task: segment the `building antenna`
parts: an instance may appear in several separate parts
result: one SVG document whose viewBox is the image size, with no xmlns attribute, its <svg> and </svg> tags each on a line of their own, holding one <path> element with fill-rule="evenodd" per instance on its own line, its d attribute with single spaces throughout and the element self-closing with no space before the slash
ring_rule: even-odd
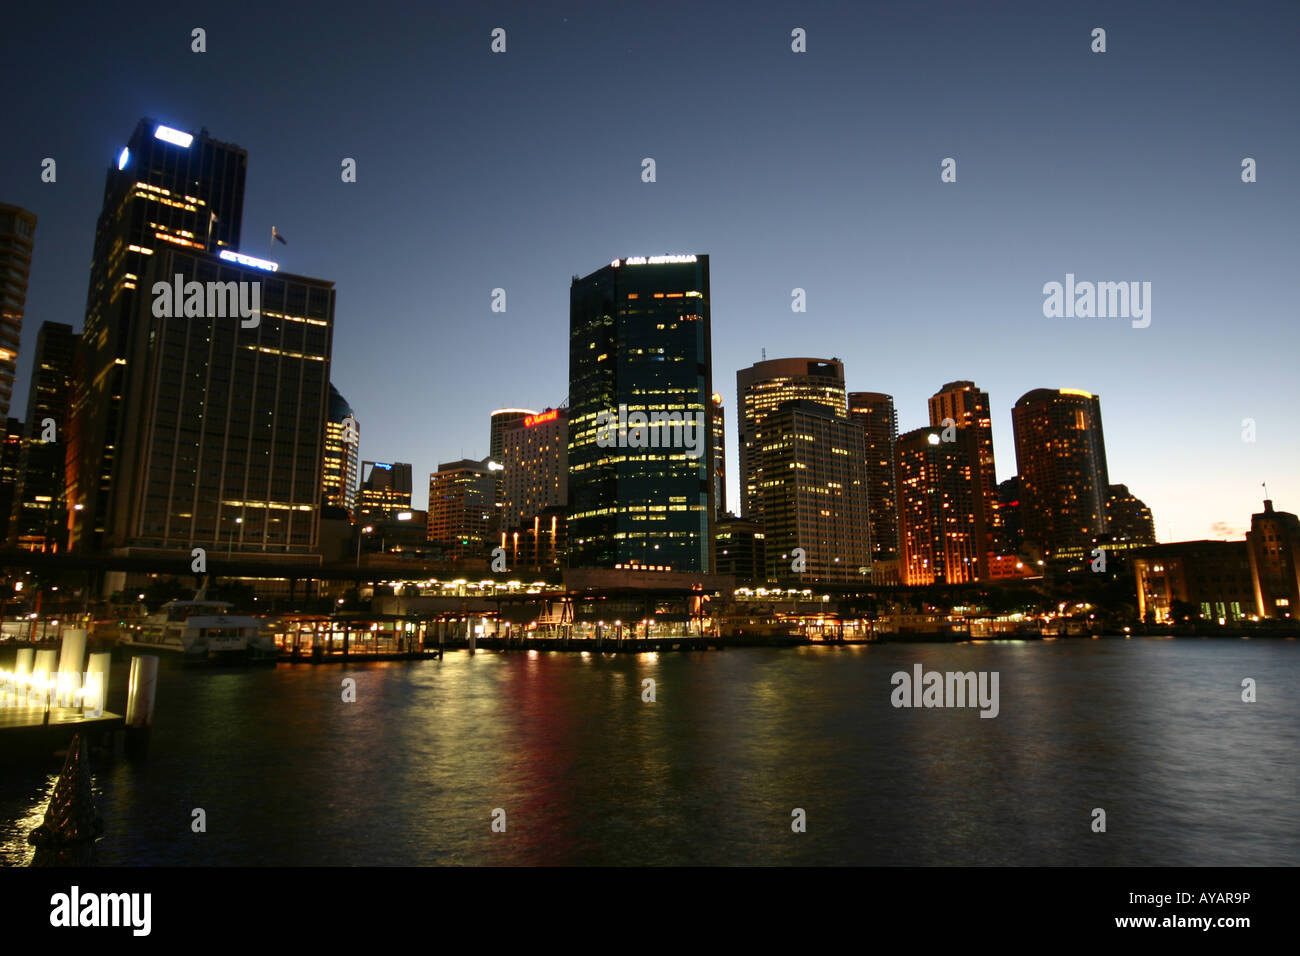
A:
<svg viewBox="0 0 1300 956">
<path fill-rule="evenodd" d="M 1264 489 L 1264 496 L 1267 501 L 1268 498 L 1268 494 L 1266 482 L 1261 482 L 1262 486 Z"/>
<path fill-rule="evenodd" d="M 762 347 L 761 352 L 762 356 L 762 360 L 766 361 L 766 349 Z"/>
</svg>

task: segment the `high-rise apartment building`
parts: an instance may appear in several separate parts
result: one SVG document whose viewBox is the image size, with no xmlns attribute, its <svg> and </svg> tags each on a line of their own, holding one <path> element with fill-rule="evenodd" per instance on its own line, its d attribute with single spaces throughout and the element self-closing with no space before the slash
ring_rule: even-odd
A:
<svg viewBox="0 0 1300 956">
<path fill-rule="evenodd" d="M 1046 558 L 1081 559 L 1093 549 L 1094 540 L 1108 533 L 1106 508 L 1109 483 L 1099 398 L 1081 389 L 1036 389 L 1023 395 L 1013 406 L 1013 422 L 1022 507 L 1023 533 L 1026 541 L 1041 548 Z"/>
<path fill-rule="evenodd" d="M 998 486 L 996 475 L 989 394 L 977 388 L 972 381 L 958 381 L 947 383 L 929 399 L 930 426 L 943 428 L 947 422 L 960 429 L 971 429 L 975 434 L 978 453 L 977 465 L 978 469 L 977 481 L 980 491 L 976 504 L 984 511 L 983 520 L 986 536 L 983 549 L 991 553 L 996 551 L 1000 524 Z"/>
<path fill-rule="evenodd" d="M 947 433 L 952 440 L 945 441 L 945 427 L 919 428 L 899 436 L 897 443 L 897 489 L 899 505 L 900 580 L 905 585 L 953 584 L 989 579 L 984 508 L 980 504 L 981 493 L 978 437 L 974 429 L 953 429 Z"/>
<path fill-rule="evenodd" d="M 232 252 L 239 248 L 247 157 L 244 149 L 210 138 L 205 130 L 192 134 L 143 118 L 107 173 L 103 205 L 96 228 L 84 327 L 79 347 L 78 370 L 70 404 L 66 469 L 72 546 L 81 550 L 120 544 L 120 535 L 131 520 L 124 516 L 131 502 L 138 502 L 142 490 L 125 482 L 121 471 L 131 450 L 126 447 L 126 430 L 135 427 L 124 406 L 139 367 L 136 361 L 155 346 L 147 340 L 149 307 L 153 297 L 145 276 L 157 275 L 167 282 L 173 277 L 156 267 L 165 251 L 190 254 Z M 325 385 L 320 386 L 320 415 L 323 422 Z M 319 450 L 312 482 L 319 486 Z M 290 539 L 308 533 L 296 523 Z M 205 263 L 200 271 L 213 272 L 221 267 Z M 299 316 L 307 311 L 289 305 L 288 312 Z M 302 280 L 301 294 L 317 280 Z M 308 393 L 301 402 L 310 405 L 315 396 Z M 154 517 L 149 523 L 172 521 L 167 517 Z M 319 507 L 318 495 L 309 506 Z"/>
<path fill-rule="evenodd" d="M 569 558 L 572 567 L 645 567 L 711 572 L 714 461 L 708 256 L 702 254 L 619 258 L 584 278 L 573 277 L 570 298 L 569 479 Z"/>
<path fill-rule="evenodd" d="M 765 439 L 763 424 L 767 416 L 780 406 L 790 401 L 809 400 L 828 406 L 840 417 L 847 416 L 847 407 L 843 364 L 838 359 L 788 358 L 762 361 L 737 372 L 737 423 L 739 456 L 741 505 L 743 517 L 761 518 L 763 509 L 762 496 L 763 479 L 760 449 Z"/>
<path fill-rule="evenodd" d="M 1107 496 L 1107 526 L 1110 545 L 1117 548 L 1126 549 L 1149 546 L 1156 543 L 1154 520 L 1150 508 L 1141 500 L 1131 493 L 1125 484 L 1109 485 Z"/>
<path fill-rule="evenodd" d="M 863 426 L 865 437 L 867 489 L 873 564 L 895 562 L 898 555 L 898 512 L 896 488 L 896 445 L 898 436 L 897 415 L 892 396 L 876 392 L 850 392 L 848 396 L 848 415 Z"/>
<path fill-rule="evenodd" d="M 17 206 L 0 203 L 0 421 L 5 420 L 9 414 L 18 356 L 37 217 L 32 213 Z"/>
</svg>

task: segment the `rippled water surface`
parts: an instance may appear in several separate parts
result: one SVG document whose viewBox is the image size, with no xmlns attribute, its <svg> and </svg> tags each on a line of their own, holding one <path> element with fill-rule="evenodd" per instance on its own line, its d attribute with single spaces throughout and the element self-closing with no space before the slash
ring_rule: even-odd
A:
<svg viewBox="0 0 1300 956">
<path fill-rule="evenodd" d="M 226 672 L 162 671 L 149 759 L 97 765 L 95 786 L 106 827 L 99 860 L 107 865 L 786 864 L 1300 865 L 1300 644 L 1294 641 L 1104 639 L 1014 643 L 816 648 L 598 657 L 568 653 L 450 653 L 444 661 L 290 667 Z M 927 670 L 999 672 L 1000 714 L 983 720 L 976 709 L 908 709 L 891 707 L 891 674 L 920 662 Z M 11 865 L 29 860 L 26 832 L 38 823 L 54 777 L 41 768 L 9 767 L 0 782 L 0 859 Z M 1258 702 L 1242 703 L 1241 681 L 1256 679 Z M 207 833 L 191 832 L 192 809 L 206 810 Z M 1106 810 L 1106 833 L 1091 832 L 1093 808 Z M 791 832 L 792 809 L 806 811 L 807 832 Z M 341 681 L 356 679 L 356 703 L 342 702 Z M 643 679 L 655 680 L 656 702 L 642 702 Z M 505 810 L 506 832 L 491 832 L 495 808 Z"/>
</svg>

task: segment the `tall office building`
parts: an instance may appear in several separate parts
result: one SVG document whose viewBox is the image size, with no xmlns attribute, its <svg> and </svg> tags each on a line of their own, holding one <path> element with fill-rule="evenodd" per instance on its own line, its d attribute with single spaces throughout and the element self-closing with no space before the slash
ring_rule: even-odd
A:
<svg viewBox="0 0 1300 956">
<path fill-rule="evenodd" d="M 838 359 L 789 358 L 762 361 L 737 372 L 737 420 L 742 516 L 760 519 L 763 510 L 762 495 L 763 478 L 760 448 L 765 439 L 763 424 L 766 416 L 788 401 L 808 400 L 827 405 L 840 417 L 847 416 L 847 408 L 843 364 Z"/>
<path fill-rule="evenodd" d="M 360 425 L 352 408 L 334 386 L 330 383 L 328 409 L 325 425 L 325 441 L 322 470 L 322 505 L 343 508 L 351 519 L 354 515 L 360 474 L 359 451 Z"/>
<path fill-rule="evenodd" d="M 361 465 L 362 481 L 357 494 L 355 506 L 355 524 L 367 525 L 396 519 L 397 515 L 411 510 L 413 477 L 411 464 L 364 461 Z"/>
<path fill-rule="evenodd" d="M 121 360 L 132 374 L 124 380 L 110 508 L 99 515 L 104 547 L 135 549 L 217 548 L 220 552 L 317 554 L 321 500 L 321 465 L 324 449 L 335 298 L 332 282 L 280 272 L 264 259 L 259 266 L 163 244 L 147 256 L 137 283 L 144 294 L 129 297 L 135 309 L 120 316 L 132 349 Z M 86 516 L 73 512 L 74 532 L 78 524 Z M 243 318 L 244 304 L 255 317 Z"/>
<path fill-rule="evenodd" d="M 504 497 L 500 510 L 501 532 L 514 532 L 532 525 L 535 518 L 548 509 L 566 506 L 568 495 L 568 409 L 548 409 L 542 412 L 525 416 L 502 430 L 499 458 L 491 458 L 504 467 L 497 473 Z"/>
<path fill-rule="evenodd" d="M 1109 484 L 1099 398 L 1083 389 L 1036 389 L 1023 395 L 1013 406 L 1013 423 L 1022 506 L 1023 537 L 1042 549 L 1045 557 L 1080 559 L 1092 551 L 1094 539 L 1108 533 L 1106 507 Z"/>
<path fill-rule="evenodd" d="M 62 551 L 66 543 L 66 503 L 64 495 L 65 436 L 67 407 L 73 372 L 73 363 L 78 337 L 67 324 L 44 322 L 39 330 L 33 355 L 23 439 L 7 543 L 11 546 L 40 551 Z"/>
<path fill-rule="evenodd" d="M 988 558 L 980 482 L 979 445 L 975 429 L 954 429 L 953 441 L 943 441 L 943 427 L 926 427 L 902 434 L 897 441 L 897 483 L 899 506 L 900 579 L 904 585 L 952 584 L 989 579 Z"/>
<path fill-rule="evenodd" d="M 1300 611 L 1300 521 L 1295 514 L 1275 511 L 1272 500 L 1264 500 L 1264 512 L 1252 515 L 1251 528 L 1246 537 L 1253 585 L 1256 611 L 1262 618 L 1296 618 Z"/>
<path fill-rule="evenodd" d="M 502 465 L 504 452 L 504 436 L 507 429 L 538 413 L 534 410 L 518 408 L 506 408 L 493 411 L 490 417 L 489 460 Z M 506 527 L 503 512 L 506 503 L 505 470 L 496 470 L 495 479 L 493 520 L 491 529 L 494 534 Z"/>
<path fill-rule="evenodd" d="M 715 549 L 716 573 L 733 576 L 738 586 L 759 587 L 767 583 L 766 546 L 762 522 L 753 519 L 741 518 L 729 514 L 715 523 Z M 789 558 L 785 566 L 789 567 Z"/>
<path fill-rule="evenodd" d="M 4 428 L 0 435 L 0 540 L 7 538 L 11 525 L 10 518 L 14 505 L 19 482 L 19 472 L 21 456 L 23 431 L 23 422 L 13 418 L 3 419 Z"/>
<path fill-rule="evenodd" d="M 896 561 L 898 554 L 898 513 L 896 489 L 896 446 L 898 435 L 897 416 L 892 396 L 876 392 L 850 392 L 848 396 L 848 415 L 863 426 L 865 435 L 867 488 L 873 564 Z"/>
<path fill-rule="evenodd" d="M 759 432 L 759 466 L 763 477 L 762 500 L 767 574 L 780 583 L 869 583 L 870 551 L 864 430 L 860 424 L 819 402 L 795 399 L 767 412 Z M 795 568 L 794 548 L 803 549 L 803 571 Z"/>
<path fill-rule="evenodd" d="M 490 432 L 489 459 L 502 464 L 504 452 L 504 438 L 506 430 L 540 413 L 534 410 L 518 408 L 506 408 L 493 411 L 490 417 Z"/>
<path fill-rule="evenodd" d="M 714 503 L 714 522 L 722 520 L 727 512 L 725 433 L 725 412 L 721 395 L 715 392 L 712 397 L 712 428 L 713 462 L 712 471 Z"/>
<path fill-rule="evenodd" d="M 445 557 L 457 560 L 489 558 L 493 540 L 491 528 L 493 517 L 496 471 L 491 458 L 480 461 L 466 459 L 440 464 L 438 470 L 430 475 L 427 536 L 430 541 L 443 547 Z"/>
<path fill-rule="evenodd" d="M 980 491 L 976 505 L 984 510 L 983 520 L 986 533 L 984 549 L 991 553 L 995 552 L 999 536 L 999 502 L 992 433 L 990 403 L 987 392 L 979 390 L 972 381 L 957 381 L 946 384 L 929 399 L 930 426 L 942 428 L 946 421 L 951 422 L 958 428 L 968 428 L 974 431 L 977 444 L 979 473 L 977 479 Z"/>
<path fill-rule="evenodd" d="M 8 417 L 16 370 L 37 217 L 33 213 L 16 206 L 0 203 L 0 422 Z"/>
<path fill-rule="evenodd" d="M 103 206 L 97 224 L 77 374 L 70 406 L 66 468 L 72 544 L 76 549 L 96 549 L 107 544 L 111 529 L 125 526 L 121 512 L 140 490 L 123 483 L 125 433 L 132 424 L 123 406 L 138 369 L 130 360 L 147 352 L 152 344 L 138 341 L 149 323 L 133 322 L 135 316 L 149 316 L 150 288 L 143 279 L 164 250 L 217 253 L 239 249 L 247 156 L 240 147 L 211 139 L 205 130 L 192 135 L 143 118 L 107 173 Z"/>
<path fill-rule="evenodd" d="M 708 258 L 705 254 L 621 258 L 582 279 L 574 276 L 570 294 L 569 487 L 569 554 L 572 567 L 607 568 L 637 566 L 709 573 L 712 569 L 713 471 L 711 350 Z"/>
</svg>

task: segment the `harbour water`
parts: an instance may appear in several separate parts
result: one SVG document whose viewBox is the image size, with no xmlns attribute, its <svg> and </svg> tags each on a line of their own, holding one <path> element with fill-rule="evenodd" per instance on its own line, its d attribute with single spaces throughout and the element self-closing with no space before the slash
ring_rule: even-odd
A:
<svg viewBox="0 0 1300 956">
<path fill-rule="evenodd" d="M 631 655 L 523 652 L 449 652 L 444 660 L 162 673 L 149 758 L 96 765 L 96 794 L 106 826 L 98 857 L 102 865 L 767 864 L 940 865 L 1300 865 L 1300 644 L 1295 640 L 1109 639 L 761 649 Z M 920 663 L 925 670 L 998 672 L 997 718 L 981 718 L 978 708 L 902 708 L 891 705 L 891 675 Z M 31 858 L 25 834 L 38 824 L 58 766 L 7 768 L 0 783 L 0 862 L 20 866 Z M 1256 681 L 1257 702 L 1242 702 L 1242 679 Z M 343 702 L 343 678 L 355 678 L 356 702 Z M 794 809 L 806 811 L 806 832 L 791 831 Z M 1092 831 L 1095 808 L 1105 810 L 1106 832 Z M 195 808 L 206 814 L 206 833 L 191 828 Z M 504 810 L 505 832 L 492 831 L 493 811 Z M 645 679 L 654 680 L 654 702 L 643 701 Z"/>
</svg>

